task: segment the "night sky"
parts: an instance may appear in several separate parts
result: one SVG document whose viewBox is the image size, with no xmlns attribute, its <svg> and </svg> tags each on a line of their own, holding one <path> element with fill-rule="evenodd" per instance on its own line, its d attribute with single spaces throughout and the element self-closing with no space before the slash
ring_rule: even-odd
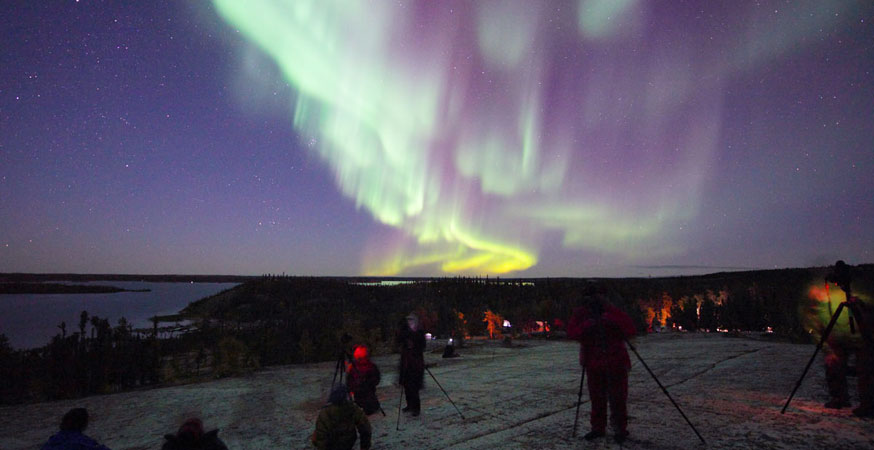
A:
<svg viewBox="0 0 874 450">
<path fill-rule="evenodd" d="M 866 0 L 716 1 L 573 0 L 515 1 L 251 0 L 109 2 L 104 1 L 4 1 L 0 50 L 0 272 L 362 275 L 640 276 L 829 264 L 840 258 L 854 264 L 874 261 L 874 2 Z"/>
</svg>

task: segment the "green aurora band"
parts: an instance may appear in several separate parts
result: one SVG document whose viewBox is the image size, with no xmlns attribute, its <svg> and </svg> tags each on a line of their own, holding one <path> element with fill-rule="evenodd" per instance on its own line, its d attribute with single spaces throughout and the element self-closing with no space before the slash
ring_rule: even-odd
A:
<svg viewBox="0 0 874 450">
<path fill-rule="evenodd" d="M 539 249 L 560 234 L 561 247 L 623 258 L 644 253 L 653 257 L 681 253 L 682 225 L 696 214 L 702 186 L 711 172 L 721 120 L 722 90 L 730 67 L 696 56 L 700 51 L 681 34 L 662 31 L 655 35 L 646 29 L 647 4 L 634 0 L 425 2 L 336 0 L 213 0 L 220 15 L 275 63 L 282 75 L 298 92 L 293 107 L 293 127 L 333 171 L 339 189 L 378 220 L 398 231 L 388 242 L 373 243 L 364 256 L 362 273 L 388 275 L 439 269 L 447 273 L 496 274 L 527 270 L 536 264 Z M 773 39 L 783 46 L 799 33 L 792 31 Z M 638 47 L 648 48 L 646 56 L 635 52 Z M 555 16 L 555 5 L 567 12 Z M 754 59 L 766 52 L 756 47 Z"/>
</svg>

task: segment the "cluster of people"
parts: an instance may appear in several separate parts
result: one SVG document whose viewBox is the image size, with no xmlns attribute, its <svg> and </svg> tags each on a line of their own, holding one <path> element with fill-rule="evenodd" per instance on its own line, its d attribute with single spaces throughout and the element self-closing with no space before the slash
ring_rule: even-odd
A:
<svg viewBox="0 0 874 450">
<path fill-rule="evenodd" d="M 345 369 L 346 383 L 339 383 L 332 387 L 327 403 L 319 412 L 311 440 L 316 449 L 352 449 L 360 436 L 360 449 L 370 449 L 372 432 L 368 416 L 383 411 L 376 392 L 382 377 L 378 366 L 371 361 L 369 349 L 360 344 L 349 354 Z M 399 328 L 395 339 L 400 349 L 399 382 L 403 389 L 407 404 L 403 411 L 417 417 L 421 411 L 419 392 L 423 388 L 425 336 L 419 325 L 418 317 L 414 314 L 409 314 Z M 59 431 L 42 446 L 40 450 L 110 450 L 83 433 L 88 425 L 88 414 L 85 408 L 76 408 L 63 415 Z M 198 418 L 190 418 L 183 423 L 175 434 L 166 434 L 162 450 L 229 450 L 218 436 L 218 430 L 205 431 L 202 421 Z"/>
<path fill-rule="evenodd" d="M 84 433 L 88 425 L 89 417 L 86 408 L 74 408 L 66 413 L 61 420 L 60 431 L 52 436 L 41 448 L 41 450 L 109 450 L 109 448 L 99 443 Z M 204 432 L 203 422 L 198 418 L 190 418 L 183 423 L 175 434 L 167 434 L 161 450 L 229 450 L 218 436 L 218 429 Z"/>
<path fill-rule="evenodd" d="M 593 283 L 584 288 L 581 305 L 573 311 L 567 327 L 568 338 L 579 341 L 579 362 L 585 375 L 591 404 L 590 431 L 583 438 L 590 441 L 606 436 L 608 417 L 616 442 L 621 444 L 629 437 L 627 404 L 628 392 L 628 377 L 631 365 L 625 342 L 637 333 L 630 316 L 610 303 L 604 291 Z M 344 353 L 346 382 L 333 385 L 327 403 L 320 411 L 311 441 L 317 449 L 352 449 L 360 436 L 360 449 L 365 450 L 371 447 L 372 431 L 368 416 L 383 411 L 377 395 L 377 387 L 382 379 L 379 369 L 370 359 L 369 348 L 360 344 L 350 353 Z M 839 260 L 827 281 L 836 283 L 844 292 L 847 300 L 842 304 L 850 310 L 848 323 L 853 335 L 858 327 L 860 339 L 850 339 L 840 331 L 828 336 L 826 351 L 826 375 L 831 399 L 824 405 L 829 408 L 842 408 L 850 405 L 847 380 L 849 355 L 855 355 L 860 405 L 852 411 L 858 417 L 874 417 L 874 309 L 851 294 L 849 266 Z M 423 386 L 425 366 L 424 361 L 425 335 L 415 314 L 410 314 L 400 325 L 396 335 L 396 343 L 400 349 L 399 382 L 403 389 L 406 406 L 401 410 L 413 416 L 421 415 L 420 391 Z M 64 414 L 59 432 L 50 438 L 41 450 L 109 450 L 84 434 L 88 421 L 87 411 L 81 407 Z M 196 417 L 184 422 L 176 434 L 166 434 L 163 450 L 228 450 L 217 435 L 218 430 L 204 432 L 203 423 Z"/>
<path fill-rule="evenodd" d="M 316 423 L 316 428 L 312 436 L 312 443 L 318 449 L 352 449 L 360 435 L 360 449 L 370 449 L 372 432 L 368 417 L 378 412 L 385 414 L 377 397 L 376 390 L 381 378 L 379 368 L 369 359 L 369 350 L 364 346 L 356 346 L 346 367 L 346 385 L 341 383 L 333 386 L 326 406 L 320 410 Z M 402 411 L 417 417 L 421 412 L 421 403 L 419 393 L 423 386 L 425 365 L 424 365 L 425 335 L 415 314 L 409 314 L 400 325 L 396 334 L 396 341 L 401 355 L 399 365 L 399 384 L 403 387 L 406 404 Z"/>
</svg>

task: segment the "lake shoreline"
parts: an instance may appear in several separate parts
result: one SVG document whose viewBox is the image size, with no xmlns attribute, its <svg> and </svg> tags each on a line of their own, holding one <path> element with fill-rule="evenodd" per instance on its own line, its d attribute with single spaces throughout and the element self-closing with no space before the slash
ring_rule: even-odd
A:
<svg viewBox="0 0 874 450">
<path fill-rule="evenodd" d="M 107 285 L 76 285 L 52 283 L 28 283 L 16 282 L 14 283 L 0 283 L 0 295 L 5 294 L 74 294 L 107 293 L 134 292 L 151 292 L 151 289 L 127 289 L 115 286 Z"/>
</svg>

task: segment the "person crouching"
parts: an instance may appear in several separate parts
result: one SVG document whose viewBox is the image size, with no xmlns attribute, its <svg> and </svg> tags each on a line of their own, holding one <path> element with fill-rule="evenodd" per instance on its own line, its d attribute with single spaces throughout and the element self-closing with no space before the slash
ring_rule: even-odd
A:
<svg viewBox="0 0 874 450">
<path fill-rule="evenodd" d="M 227 445 L 217 436 L 218 429 L 213 430 L 208 432 L 204 432 L 204 427 L 200 418 L 188 418 L 180 427 L 176 434 L 168 434 L 164 436 L 166 440 L 162 447 L 162 450 L 228 450 Z"/>
<path fill-rule="evenodd" d="M 361 408 L 349 400 L 349 395 L 346 386 L 339 384 L 333 388 L 328 403 L 320 411 L 317 419 L 315 432 L 312 437 L 312 443 L 318 450 L 352 450 L 359 434 L 361 450 L 368 450 L 371 445 L 371 427 L 369 421 Z"/>
<path fill-rule="evenodd" d="M 108 448 L 100 444 L 93 439 L 85 435 L 84 432 L 88 425 L 89 417 L 87 410 L 84 408 L 74 408 L 66 413 L 61 420 L 60 431 L 51 437 L 41 448 L 41 450 L 109 450 Z"/>
</svg>

